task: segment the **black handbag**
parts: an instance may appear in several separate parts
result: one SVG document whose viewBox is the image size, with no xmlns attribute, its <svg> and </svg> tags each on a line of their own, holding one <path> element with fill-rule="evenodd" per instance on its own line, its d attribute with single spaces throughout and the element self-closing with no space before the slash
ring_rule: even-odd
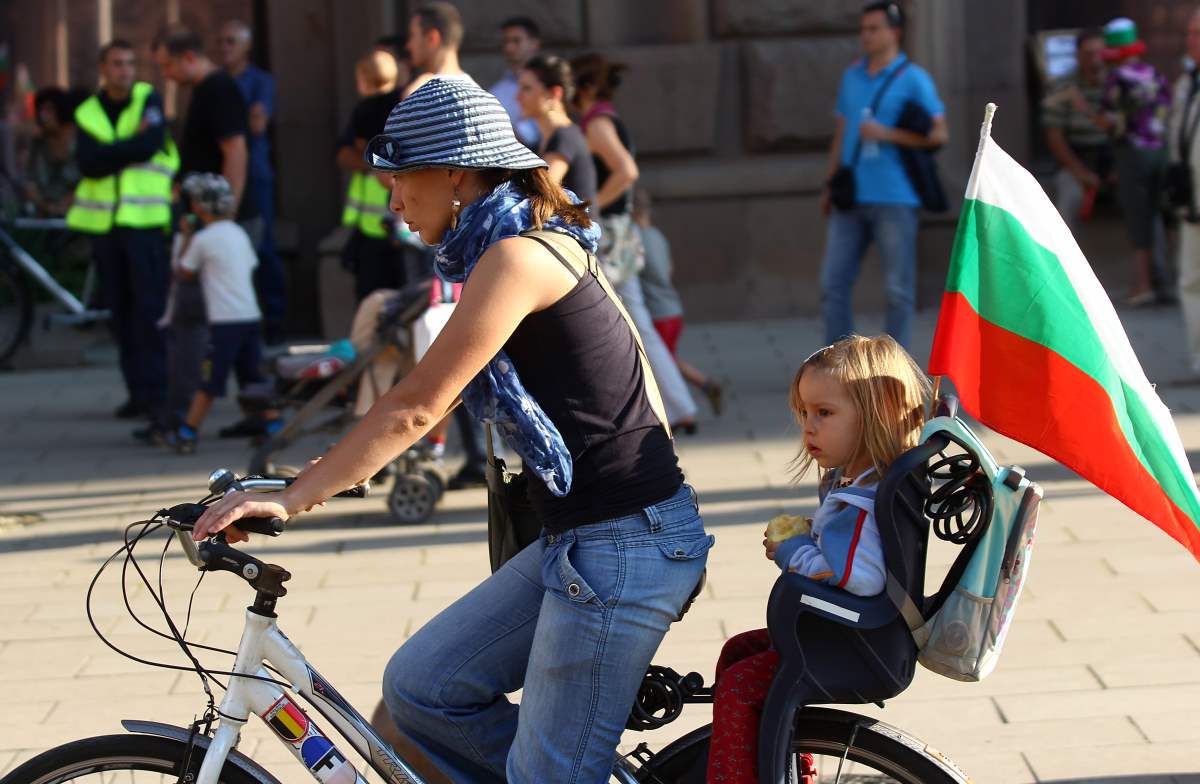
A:
<svg viewBox="0 0 1200 784">
<path fill-rule="evenodd" d="M 844 211 L 852 209 L 857 202 L 854 169 L 861 152 L 861 137 L 858 137 L 849 163 L 838 167 L 830 178 L 827 183 L 830 193 L 830 199 L 833 206 L 839 210 Z M 871 108 L 872 118 L 876 113 L 881 99 L 894 80 L 907 67 L 907 60 L 894 69 L 876 93 L 872 101 Z"/>
<path fill-rule="evenodd" d="M 852 162 L 850 166 L 839 166 L 827 183 L 830 191 L 830 199 L 833 206 L 837 209 L 843 211 L 852 209 L 856 203 L 856 186 Z"/>
<path fill-rule="evenodd" d="M 490 564 L 493 572 L 540 536 L 542 524 L 527 496 L 527 480 L 523 473 L 513 473 L 507 470 L 504 460 L 494 454 L 492 425 L 485 425 L 487 450 L 486 480 L 488 489 L 488 537 Z"/>
</svg>

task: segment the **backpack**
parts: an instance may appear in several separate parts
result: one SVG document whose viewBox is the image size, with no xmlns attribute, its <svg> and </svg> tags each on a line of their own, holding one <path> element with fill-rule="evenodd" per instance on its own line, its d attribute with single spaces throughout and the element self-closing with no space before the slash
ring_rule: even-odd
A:
<svg viewBox="0 0 1200 784">
<path fill-rule="evenodd" d="M 917 195 L 924 210 L 933 213 L 942 213 L 950 208 L 941 180 L 934 155 L 937 150 L 919 149 L 899 145 L 898 150 L 905 174 Z M 903 106 L 895 125 L 898 128 L 911 131 L 926 137 L 934 124 L 932 118 L 924 108 L 914 100 L 907 100 Z"/>
<path fill-rule="evenodd" d="M 928 470 L 933 486 L 924 510 L 939 538 L 964 545 L 936 594 L 927 598 L 919 612 L 905 593 L 902 599 L 889 590 L 904 615 L 919 651 L 918 661 L 930 670 L 955 680 L 976 682 L 988 675 L 997 663 L 1028 572 L 1042 491 L 1019 466 L 1000 466 L 970 428 L 956 414 L 929 419 L 922 433 L 922 442 L 939 435 L 967 453 L 933 458 Z"/>
</svg>

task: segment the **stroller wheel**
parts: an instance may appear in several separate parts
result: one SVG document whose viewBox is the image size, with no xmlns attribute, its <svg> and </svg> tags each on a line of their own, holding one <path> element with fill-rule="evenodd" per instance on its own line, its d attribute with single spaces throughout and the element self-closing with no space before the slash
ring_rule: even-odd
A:
<svg viewBox="0 0 1200 784">
<path fill-rule="evenodd" d="M 274 478 L 296 478 L 302 469 L 293 466 L 282 464 L 274 464 L 268 463 L 264 475 Z"/>
<path fill-rule="evenodd" d="M 418 524 L 427 520 L 434 510 L 438 499 L 436 489 L 429 479 L 420 474 L 398 474 L 388 497 L 389 510 L 396 521 L 406 525 Z"/>
<path fill-rule="evenodd" d="M 435 502 L 440 500 L 443 496 L 447 487 L 447 480 L 439 471 L 433 468 L 423 468 L 421 474 L 431 485 L 435 493 Z"/>
</svg>

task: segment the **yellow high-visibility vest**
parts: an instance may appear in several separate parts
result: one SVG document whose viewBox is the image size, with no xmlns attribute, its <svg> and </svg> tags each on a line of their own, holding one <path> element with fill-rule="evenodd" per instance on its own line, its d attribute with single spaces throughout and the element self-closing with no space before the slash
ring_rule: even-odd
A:
<svg viewBox="0 0 1200 784">
<path fill-rule="evenodd" d="M 138 228 L 161 228 L 170 225 L 172 186 L 173 179 L 180 166 L 179 154 L 168 132 L 163 146 L 150 160 L 124 167 L 118 174 L 100 178 L 82 178 L 77 187 L 74 201 L 67 215 L 67 223 L 70 228 L 87 233 L 105 234 L 115 226 Z M 136 135 L 143 116 L 146 102 L 153 89 L 149 83 L 140 82 L 133 84 L 130 103 L 121 113 L 114 128 L 98 97 L 94 95 L 80 105 L 75 114 L 77 126 L 103 144 L 112 144 Z"/>
<path fill-rule="evenodd" d="M 390 190 L 382 184 L 373 173 L 354 172 L 351 177 L 342 216 L 342 224 L 357 227 L 360 232 L 367 236 L 381 238 L 388 234 L 383 221 L 390 211 Z"/>
</svg>

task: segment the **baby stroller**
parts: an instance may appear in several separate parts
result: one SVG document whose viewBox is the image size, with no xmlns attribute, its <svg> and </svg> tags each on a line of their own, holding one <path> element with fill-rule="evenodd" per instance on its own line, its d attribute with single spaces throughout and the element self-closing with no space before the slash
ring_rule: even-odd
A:
<svg viewBox="0 0 1200 784">
<path fill-rule="evenodd" d="M 434 302 L 453 296 L 438 283 L 425 280 L 408 286 L 388 296 L 379 314 L 369 346 L 356 351 L 347 339 L 330 344 L 297 346 L 269 360 L 265 369 L 271 380 L 241 392 L 238 400 L 248 412 L 261 412 L 270 409 L 295 411 L 287 415 L 284 426 L 257 442 L 248 468 L 248 474 L 278 478 L 294 476 L 299 470 L 275 463 L 274 455 L 306 436 L 320 432 L 338 433 L 354 421 L 352 388 L 357 384 L 372 384 L 371 367 L 385 351 L 395 350 L 405 357 L 413 356 L 414 342 L 413 327 Z M 388 497 L 388 507 L 394 519 L 401 524 L 417 524 L 428 520 L 446 489 L 448 478 L 423 442 L 413 446 L 394 461 L 394 481 Z"/>
</svg>

